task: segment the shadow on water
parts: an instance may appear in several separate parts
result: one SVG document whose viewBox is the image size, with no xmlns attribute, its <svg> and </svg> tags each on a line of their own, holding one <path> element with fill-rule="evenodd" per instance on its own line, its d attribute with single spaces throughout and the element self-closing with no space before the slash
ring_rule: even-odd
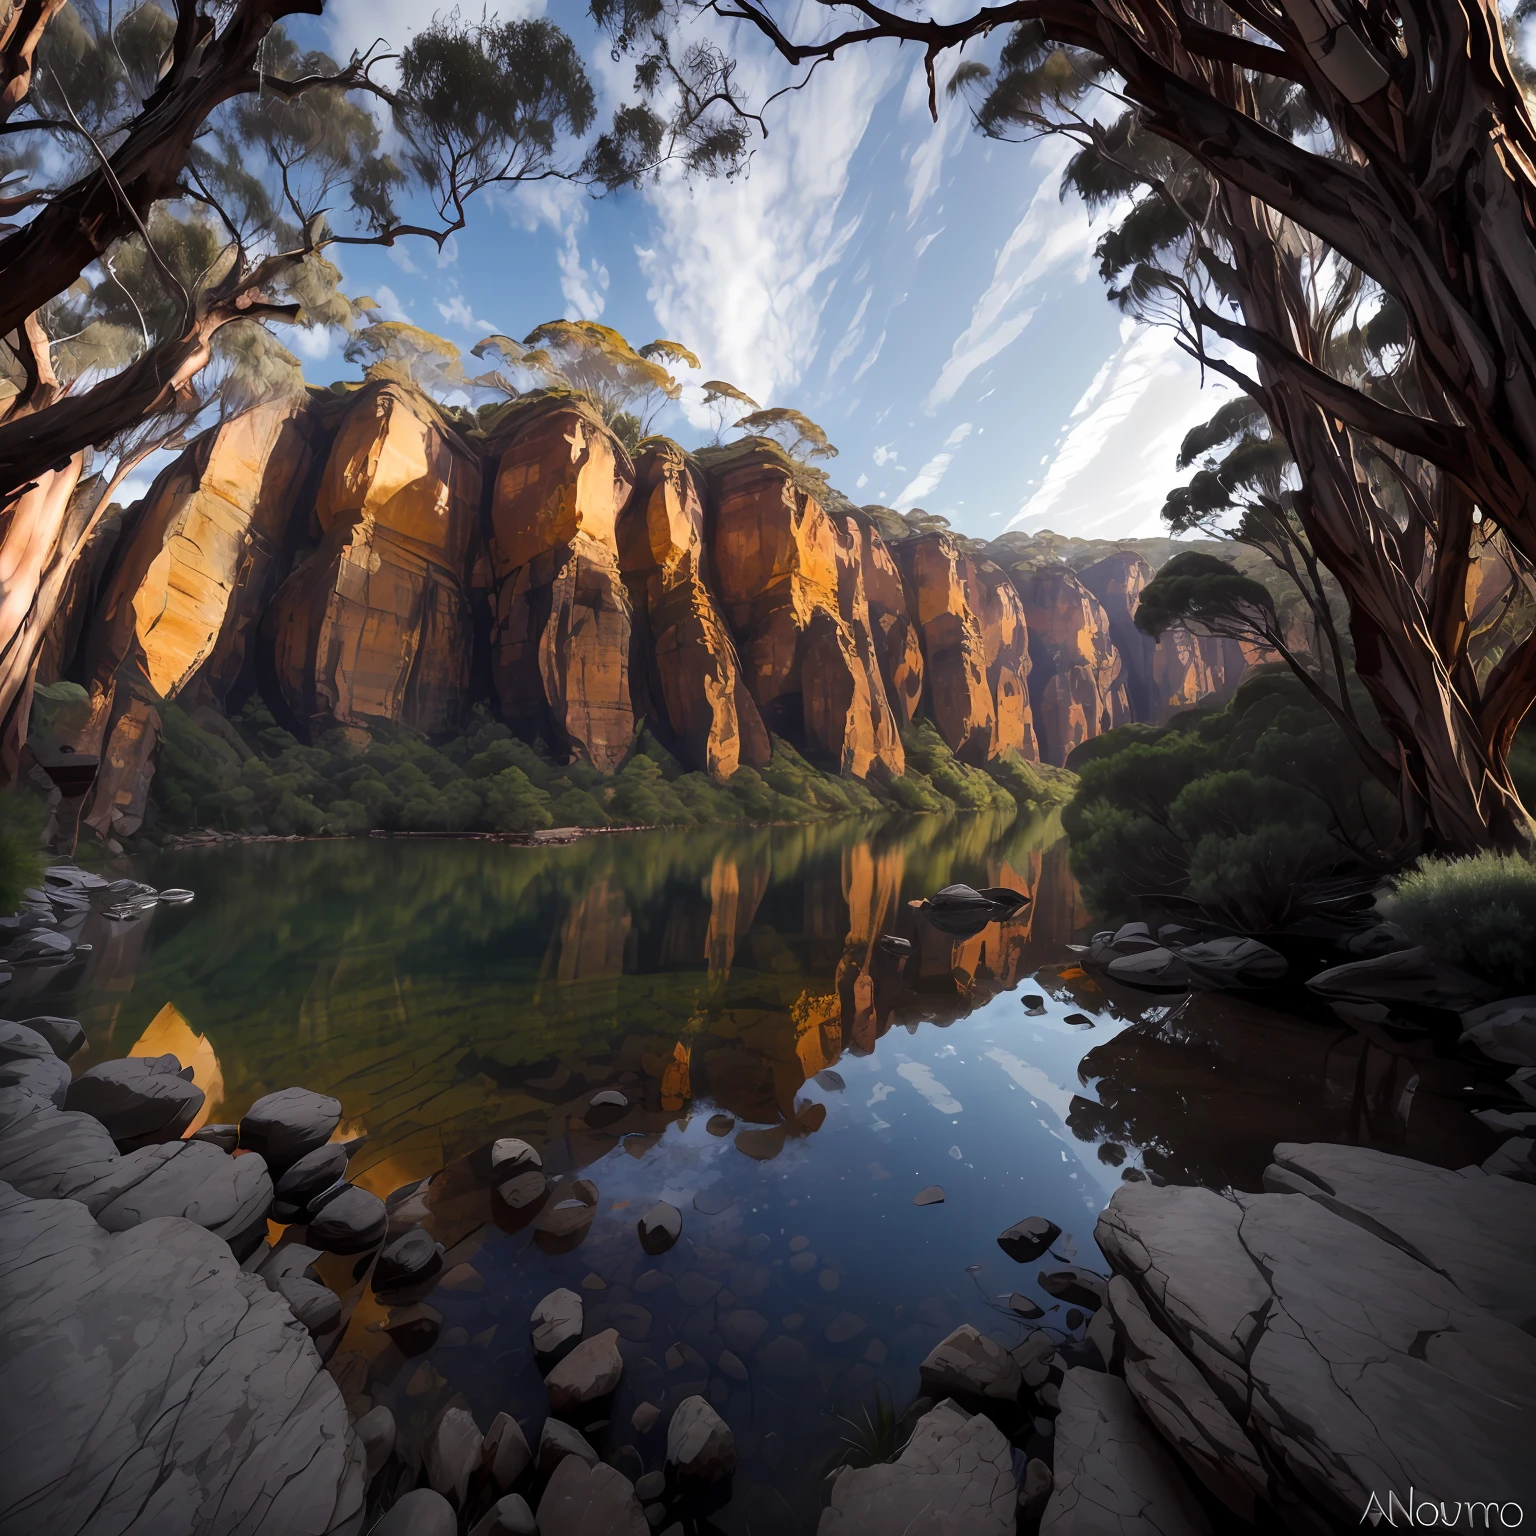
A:
<svg viewBox="0 0 1536 1536">
<path fill-rule="evenodd" d="M 618 1328 L 626 1373 L 594 1443 L 632 1475 L 659 1465 L 669 1404 L 704 1391 L 736 1431 L 742 1462 L 715 1528 L 756 1533 L 813 1530 L 826 1472 L 855 1418 L 888 1392 L 899 1410 L 917 1391 L 920 1359 L 962 1321 L 1016 1343 L 1026 1329 L 1005 1306 L 1011 1292 L 1029 1295 L 1057 1330 L 1082 1327 L 994 1242 L 1011 1222 L 1039 1213 L 1061 1225 L 1060 1260 L 1100 1263 L 1091 1235 L 1096 1214 L 1126 1174 L 1256 1189 L 1276 1140 L 1360 1140 L 1455 1167 L 1487 1153 L 1453 1067 L 1394 1054 L 1324 1020 L 1296 1018 L 1233 997 L 1197 996 L 1187 1006 L 1099 985 L 1063 946 L 1088 928 L 1057 822 L 972 818 L 595 837 L 546 849 L 467 841 L 378 840 L 248 845 L 162 854 L 138 871 L 157 886 L 193 886 L 197 903 L 130 924 L 97 923 L 89 966 L 63 974 L 29 1011 L 75 1011 L 90 1033 L 85 1061 L 171 1050 L 193 1066 L 214 1120 L 234 1120 L 259 1094 L 297 1082 L 341 1098 L 354 1179 L 382 1195 L 429 1175 L 426 1224 L 449 1251 L 428 1303 L 441 1320 L 425 1352 L 408 1354 L 379 1327 L 389 1311 L 335 1259 L 321 1267 L 353 1309 L 332 1365 L 350 1399 L 390 1404 L 408 1455 L 448 1403 L 468 1405 L 482 1426 L 506 1408 L 535 1436 L 546 1405 L 526 1322 L 536 1300 L 562 1284 L 585 1297 L 588 1332 Z M 599 1195 L 591 1233 L 569 1253 L 544 1252 L 485 1187 L 484 1148 L 510 1134 L 543 1148 L 547 1170 L 591 1178 Z M 955 880 L 1027 891 L 1032 905 L 966 940 L 941 935 L 908 904 Z M 683 1240 L 659 1258 L 641 1252 L 634 1221 L 658 1198 L 684 1211 Z M 619 1088 L 631 1108 L 606 1124 L 587 1102 L 598 1089 Z M 645 1400 L 663 1409 L 658 1427 L 639 1433 L 631 1416 Z M 915 1208 L 913 1195 L 936 1183 L 945 1201 Z"/>
</svg>

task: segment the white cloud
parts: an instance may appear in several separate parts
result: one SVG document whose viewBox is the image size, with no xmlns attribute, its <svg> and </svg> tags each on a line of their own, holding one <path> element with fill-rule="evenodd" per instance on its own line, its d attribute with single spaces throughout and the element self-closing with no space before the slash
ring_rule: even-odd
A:
<svg viewBox="0 0 1536 1536">
<path fill-rule="evenodd" d="M 868 484 L 869 478 L 867 473 L 861 472 L 855 482 L 855 489 L 861 489 Z"/>
<path fill-rule="evenodd" d="M 1176 483 L 1175 458 L 1178 444 L 1189 427 L 1208 417 L 1231 392 L 1223 380 L 1210 380 L 1202 390 L 1197 366 L 1176 345 L 1173 331 L 1164 327 L 1126 326 L 1119 346 L 1105 361 L 1071 413 L 1067 427 L 1042 480 L 1007 525 L 1035 532 L 1047 527 L 1079 536 L 1120 537 L 1161 533 L 1159 512 L 1169 488 Z"/>
<path fill-rule="evenodd" d="M 894 444 L 878 445 L 873 451 L 872 457 L 877 466 L 882 467 L 888 463 L 894 462 L 898 455 Z"/>
<path fill-rule="evenodd" d="M 287 329 L 279 337 L 295 354 L 308 363 L 315 363 L 325 360 L 331 353 L 333 340 L 331 327 L 306 327 L 296 326 Z"/>
<path fill-rule="evenodd" d="M 413 320 L 392 288 L 387 285 L 377 285 L 372 296 L 378 305 L 378 314 L 386 320 L 399 321 L 414 324 Z"/>
<path fill-rule="evenodd" d="M 566 306 L 564 318 L 597 320 L 603 314 L 610 278 L 607 268 L 594 259 L 589 262 L 583 261 L 579 238 L 588 221 L 588 202 L 584 190 L 567 182 L 549 181 L 519 185 L 503 197 L 509 216 L 530 232 L 547 225 L 562 239 L 556 257 L 561 278 L 560 287 Z"/>
<path fill-rule="evenodd" d="M 944 230 L 948 226 L 939 226 L 941 227 L 919 238 L 914 247 L 914 258 L 920 258 L 932 243 Z"/>
<path fill-rule="evenodd" d="M 878 359 L 886 339 L 887 333 L 883 328 L 871 350 L 860 364 L 850 383 L 857 384 Z"/>
<path fill-rule="evenodd" d="M 929 413 L 953 399 L 968 377 L 1014 342 L 1032 320 L 1041 300 L 1034 287 L 1049 274 L 1063 267 L 1076 268 L 1075 277 L 1086 276 L 1088 258 L 1097 237 L 1098 225 L 1078 198 L 1063 202 L 1059 196 L 1059 174 L 1072 146 L 1062 141 L 1048 140 L 1036 150 L 1032 165 L 1041 172 L 1041 180 L 1026 211 L 997 256 L 991 280 L 974 304 L 969 325 L 953 342 L 951 352 L 923 405 Z"/>
<path fill-rule="evenodd" d="M 943 452 L 934 456 L 926 462 L 893 502 L 893 506 L 898 510 L 907 510 L 933 491 L 938 486 L 954 457 L 951 453 Z"/>
<path fill-rule="evenodd" d="M 862 322 L 873 294 L 872 285 L 866 291 L 846 331 L 828 360 L 827 374 L 834 373 L 840 365 L 849 358 L 862 342 L 864 335 Z"/>
<path fill-rule="evenodd" d="M 463 329 L 476 331 L 482 335 L 497 330 L 493 323 L 476 318 L 468 302 L 463 295 L 455 293 L 447 301 L 439 300 L 435 301 L 435 306 L 440 314 L 446 321 Z"/>
<path fill-rule="evenodd" d="M 912 228 L 924 208 L 942 184 L 944 163 L 958 148 L 971 124 L 970 113 L 961 102 L 945 103 L 941 92 L 939 121 L 935 125 L 928 119 L 925 72 L 919 63 L 909 81 L 907 97 L 911 97 L 913 80 L 917 81 L 922 97 L 922 110 L 928 131 L 909 159 L 907 182 L 910 194 L 906 216 L 908 229 Z"/>
<path fill-rule="evenodd" d="M 700 354 L 711 374 L 729 379 L 757 399 L 773 405 L 805 374 L 821 343 L 820 324 L 830 275 L 857 229 L 859 216 L 840 207 L 849 184 L 850 164 L 877 103 L 896 76 L 897 60 L 889 50 L 861 50 L 835 68 L 816 72 L 807 88 L 772 111 L 769 138 L 757 142 L 749 169 L 733 182 L 703 182 L 668 173 L 645 193 L 655 219 L 650 242 L 635 251 L 661 328 Z M 784 83 L 781 67 L 741 35 L 730 39 L 739 61 L 741 87 L 760 96 Z"/>
<path fill-rule="evenodd" d="M 394 53 L 417 32 L 426 27 L 443 8 L 438 0 L 329 0 L 324 10 L 324 24 L 331 51 L 344 61 L 354 50 L 363 53 L 378 39 L 386 40 Z M 500 0 L 490 11 L 506 20 L 524 19 L 544 14 L 544 0 Z"/>
<path fill-rule="evenodd" d="M 973 429 L 971 422 L 963 422 L 953 429 L 945 441 L 944 447 L 954 447 L 964 442 L 971 433 Z"/>
</svg>

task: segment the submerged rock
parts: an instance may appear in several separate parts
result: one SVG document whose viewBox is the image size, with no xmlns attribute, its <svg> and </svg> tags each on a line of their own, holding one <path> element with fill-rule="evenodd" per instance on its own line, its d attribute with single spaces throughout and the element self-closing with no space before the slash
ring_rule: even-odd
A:
<svg viewBox="0 0 1536 1536">
<path fill-rule="evenodd" d="M 682 1476 L 704 1483 L 714 1483 L 729 1477 L 735 1470 L 737 1463 L 737 1447 L 732 1432 L 704 1397 L 695 1395 L 683 1400 L 674 1412 L 668 1427 L 666 1461 Z"/>
<path fill-rule="evenodd" d="M 831 1503 L 821 1516 L 816 1536 L 886 1536 L 898 1530 L 907 1536 L 1014 1536 L 1018 1490 L 1011 1448 L 1000 1430 L 983 1415 L 971 1416 L 948 1399 L 923 1415 L 899 1457 L 893 1462 L 843 1472 L 832 1485 Z"/>
<path fill-rule="evenodd" d="M 680 1237 L 682 1226 L 682 1216 L 679 1210 L 668 1202 L 662 1201 L 653 1206 L 638 1222 L 638 1231 L 642 1247 L 647 1254 L 657 1255 L 672 1247 Z"/>
<path fill-rule="evenodd" d="M 418 1228 L 406 1232 L 388 1241 L 382 1250 L 375 1266 L 372 1282 L 375 1291 L 397 1289 L 420 1282 L 436 1272 L 441 1266 L 442 1248 L 426 1230 Z"/>
<path fill-rule="evenodd" d="M 569 1289 L 561 1288 L 546 1295 L 538 1304 L 532 1314 L 533 1333 L 532 1340 L 536 1352 L 545 1355 L 555 1354 L 567 1343 L 580 1337 L 583 1326 L 583 1302 L 579 1294 Z"/>
<path fill-rule="evenodd" d="M 1060 1227 L 1043 1217 L 1031 1216 L 1013 1225 L 998 1236 L 997 1244 L 1009 1257 L 1022 1264 L 1034 1262 L 1045 1253 L 1061 1234 Z"/>
<path fill-rule="evenodd" d="M 578 1345 L 556 1365 L 546 1378 L 551 1408 L 556 1414 L 590 1403 L 608 1395 L 617 1388 L 623 1369 L 623 1360 L 618 1348 L 618 1332 L 614 1329 L 607 1329 Z"/>
</svg>

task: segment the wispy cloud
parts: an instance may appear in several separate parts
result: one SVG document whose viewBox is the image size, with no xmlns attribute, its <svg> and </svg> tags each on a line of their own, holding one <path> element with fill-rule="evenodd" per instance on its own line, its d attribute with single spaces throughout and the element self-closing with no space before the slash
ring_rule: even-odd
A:
<svg viewBox="0 0 1536 1536">
<path fill-rule="evenodd" d="M 936 489 L 953 460 L 954 454 L 942 451 L 928 460 L 892 503 L 897 510 L 907 510 Z"/>
<path fill-rule="evenodd" d="M 588 219 L 588 200 L 583 190 L 568 183 L 552 181 L 519 185 L 502 199 L 512 220 L 531 232 L 548 225 L 561 240 L 556 255 L 561 291 L 566 306 L 564 318 L 597 320 L 603 313 L 610 281 L 608 269 L 595 259 L 584 261 L 579 240 Z"/>
<path fill-rule="evenodd" d="M 874 291 L 872 286 L 867 288 L 847 329 L 828 359 L 827 374 L 835 373 L 839 366 L 851 356 L 862 343 L 865 335 L 862 323 L 869 306 Z"/>
<path fill-rule="evenodd" d="M 1034 290 L 1042 278 L 1062 268 L 1078 268 L 1076 275 L 1086 275 L 1088 258 L 1097 236 L 1097 228 L 1079 199 L 1062 200 L 1059 195 L 1060 173 L 1071 146 L 1052 140 L 1037 148 L 1033 163 L 1043 177 L 1024 214 L 997 255 L 991 279 L 973 306 L 970 322 L 952 344 L 951 351 L 925 401 L 924 409 L 930 413 L 952 400 L 969 377 L 1000 354 L 1021 335 L 1037 312 L 1041 296 Z"/>
<path fill-rule="evenodd" d="M 414 324 L 414 321 L 393 289 L 387 285 L 377 285 L 372 295 L 378 305 L 378 312 L 384 319 Z"/>
<path fill-rule="evenodd" d="M 1119 347 L 1107 358 L 1072 411 L 1042 481 L 1007 524 L 1033 533 L 1047 527 L 1084 536 L 1154 534 L 1162 530 L 1158 515 L 1169 488 L 1176 483 L 1175 458 L 1178 444 L 1189 427 L 1212 413 L 1231 390 L 1223 381 L 1213 380 L 1202 390 L 1198 367 L 1177 348 L 1172 330 L 1125 322 Z"/>
<path fill-rule="evenodd" d="M 444 320 L 463 329 L 475 331 L 482 335 L 497 329 L 493 323 L 476 318 L 468 302 L 462 294 L 456 293 L 446 300 L 435 300 L 435 307 Z"/>
</svg>

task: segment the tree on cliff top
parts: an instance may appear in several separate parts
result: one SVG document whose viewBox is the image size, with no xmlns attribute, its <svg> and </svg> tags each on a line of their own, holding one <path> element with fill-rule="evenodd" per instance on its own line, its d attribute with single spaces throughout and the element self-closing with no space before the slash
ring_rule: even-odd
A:
<svg viewBox="0 0 1536 1536">
<path fill-rule="evenodd" d="M 956 86 L 979 93 L 978 124 L 990 134 L 1068 132 L 1083 148 L 1078 183 L 1133 202 L 1126 261 L 1104 249 L 1127 309 L 1178 327 L 1181 345 L 1258 401 L 1297 457 L 1305 498 L 1297 507 L 1311 544 L 1348 599 L 1359 673 L 1396 742 L 1405 812 L 1433 844 L 1452 850 L 1531 842 L 1534 828 L 1508 773 L 1509 743 L 1536 695 L 1536 633 L 1511 646 L 1480 687 L 1467 656 L 1466 578 L 1477 519 L 1494 522 L 1525 567 L 1536 567 L 1536 240 L 1536 131 L 1495 0 L 1350 0 L 1322 11 L 1308 1 L 1241 0 L 1191 11 L 1156 0 L 1007 0 L 943 22 L 865 2 L 808 36 L 770 0 L 694 0 L 693 7 L 751 26 L 791 65 L 812 68 L 876 42 L 915 43 L 923 52 L 935 116 L 939 58 L 1008 27 L 995 74 L 977 58 L 959 64 Z M 1348 366 L 1338 342 L 1389 302 L 1401 313 L 1400 357 L 1362 377 Z M 629 0 L 626 25 L 648 10 L 651 27 L 626 39 L 648 61 L 671 56 L 660 0 Z M 1108 125 L 1092 118 L 1084 98 L 1099 86 L 1116 106 Z"/>
<path fill-rule="evenodd" d="M 769 437 L 777 441 L 791 457 L 806 462 L 816 459 L 836 457 L 839 451 L 829 440 L 825 430 L 803 413 L 793 408 L 773 407 L 752 412 L 736 421 L 735 427 L 749 434 Z"/>
<path fill-rule="evenodd" d="M 682 386 L 664 364 L 699 369 L 699 359 L 681 343 L 659 338 L 636 349 L 614 328 L 592 321 L 561 320 L 542 323 L 520 343 L 500 334 L 484 338 L 471 350 L 476 357 L 499 356 L 504 367 L 474 381 L 513 396 L 520 392 L 508 371 L 529 373 L 543 385 L 569 388 L 585 394 L 610 428 L 632 451 L 648 433 L 660 408 L 680 397 Z"/>
</svg>

